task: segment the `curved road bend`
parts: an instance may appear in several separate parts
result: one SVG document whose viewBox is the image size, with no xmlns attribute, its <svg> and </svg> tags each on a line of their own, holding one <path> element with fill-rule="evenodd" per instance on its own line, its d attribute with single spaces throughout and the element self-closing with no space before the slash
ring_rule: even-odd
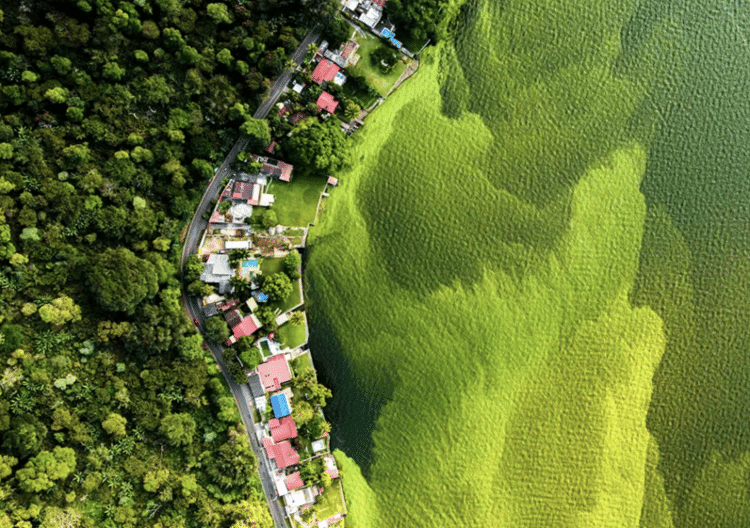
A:
<svg viewBox="0 0 750 528">
<path fill-rule="evenodd" d="M 235 383 L 222 359 L 223 345 L 205 341 L 217 363 L 220 367 L 237 403 L 252 448 L 258 460 L 258 469 L 260 478 L 276 528 L 289 528 L 272 480 L 270 467 L 264 451 L 255 434 L 256 429 L 252 414 L 252 397 L 247 385 Z M 207 212 L 211 200 L 218 195 L 222 180 L 228 176 L 231 164 L 246 147 L 249 139 L 241 136 L 235 144 L 209 183 L 197 207 L 187 231 L 180 262 L 181 275 L 186 260 L 189 255 L 196 252 L 201 232 L 207 228 L 207 222 L 202 217 Z M 272 86 L 268 97 L 260 106 L 253 116 L 257 119 L 265 119 L 285 89 L 293 74 L 293 69 L 286 69 Z M 323 28 L 317 24 L 306 36 L 291 57 L 299 67 L 310 43 L 318 41 Z M 183 302 L 191 320 L 198 319 L 203 329 L 205 322 L 200 301 L 193 296 L 186 295 L 183 288 Z"/>
<path fill-rule="evenodd" d="M 236 401 L 252 448 L 258 460 L 258 472 L 276 528 L 289 528 L 272 480 L 268 460 L 255 434 L 256 429 L 252 413 L 252 396 L 247 384 L 240 385 L 235 383 L 221 357 L 223 345 L 206 341 L 206 343 L 219 366 Z M 247 138 L 240 137 L 210 181 L 195 211 L 186 235 L 180 260 L 180 272 L 182 273 L 187 257 L 197 251 L 200 234 L 209 225 L 203 218 L 212 199 L 219 194 L 222 180 L 227 177 L 231 164 L 248 144 Z M 257 119 L 265 119 L 278 98 L 283 92 L 292 77 L 292 69 L 286 69 L 274 84 L 268 97 L 260 106 L 253 116 Z M 322 28 L 317 24 L 305 37 L 291 57 L 299 67 L 307 52 L 307 47 L 320 38 Z M 202 329 L 206 321 L 200 301 L 192 295 L 186 295 L 183 288 L 183 302 L 191 320 L 198 319 Z"/>
</svg>

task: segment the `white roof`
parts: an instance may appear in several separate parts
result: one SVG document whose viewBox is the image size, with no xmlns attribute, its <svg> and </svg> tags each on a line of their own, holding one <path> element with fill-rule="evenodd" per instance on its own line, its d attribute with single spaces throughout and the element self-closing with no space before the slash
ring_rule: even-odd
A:
<svg viewBox="0 0 750 528">
<path fill-rule="evenodd" d="M 242 241 L 225 241 L 225 250 L 238 249 L 246 249 L 250 248 L 251 242 L 252 241 L 246 240 Z"/>
<path fill-rule="evenodd" d="M 359 20 L 369 27 L 374 28 L 380 20 L 382 16 L 382 10 L 376 5 L 371 7 L 367 12 L 362 14 L 359 18 Z"/>
<path fill-rule="evenodd" d="M 277 490 L 278 496 L 286 496 L 289 492 L 286 486 L 284 477 L 278 474 L 274 474 L 274 483 Z"/>
<path fill-rule="evenodd" d="M 300 95 L 304 87 L 304 85 L 294 82 L 292 89 L 292 90 Z"/>
<path fill-rule="evenodd" d="M 274 204 L 275 198 L 273 194 L 272 194 L 263 193 L 260 198 L 259 205 L 265 207 L 269 207 Z"/>
<path fill-rule="evenodd" d="M 276 317 L 276 322 L 278 326 L 280 326 L 287 322 L 289 318 L 288 314 L 285 312 Z"/>
<path fill-rule="evenodd" d="M 340 72 L 335 75 L 335 76 L 332 82 L 337 85 L 341 86 L 342 85 L 346 82 L 347 77 L 343 74 Z"/>
<path fill-rule="evenodd" d="M 345 7 L 350 10 L 352 10 L 356 9 L 359 4 L 359 0 L 347 0 Z"/>
<path fill-rule="evenodd" d="M 297 511 L 302 506 L 314 502 L 314 497 L 311 490 L 308 488 L 302 488 L 288 493 L 285 497 L 285 501 L 287 510 Z"/>
<path fill-rule="evenodd" d="M 226 275 L 228 276 L 233 274 L 233 272 L 229 265 L 229 259 L 228 255 L 224 254 L 218 254 L 214 253 L 209 256 L 207 263 L 213 265 L 212 275 L 216 276 L 219 275 Z"/>
<path fill-rule="evenodd" d="M 317 440 L 313 442 L 312 442 L 311 446 L 313 450 L 315 453 L 323 451 L 326 449 L 325 441 L 321 439 L 322 440 Z"/>
</svg>

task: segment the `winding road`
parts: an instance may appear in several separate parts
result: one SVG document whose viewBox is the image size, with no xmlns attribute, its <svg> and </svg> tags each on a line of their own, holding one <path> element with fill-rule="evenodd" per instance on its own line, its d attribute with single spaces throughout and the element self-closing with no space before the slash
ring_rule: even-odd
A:
<svg viewBox="0 0 750 528">
<path fill-rule="evenodd" d="M 265 453 L 256 436 L 256 426 L 253 420 L 252 409 L 252 396 L 247 384 L 236 384 L 222 359 L 223 346 L 206 339 L 206 343 L 217 363 L 220 367 L 237 403 L 242 419 L 247 431 L 250 444 L 258 460 L 258 469 L 260 478 L 276 528 L 289 528 L 284 512 L 271 477 L 271 469 Z M 184 271 L 184 264 L 189 255 L 197 252 L 201 232 L 207 228 L 207 222 L 202 217 L 208 211 L 211 200 L 218 195 L 222 180 L 228 176 L 231 164 L 246 147 L 249 139 L 240 137 L 210 181 L 196 209 L 186 234 L 180 262 L 181 276 Z M 281 74 L 272 87 L 267 98 L 259 107 L 253 117 L 260 119 L 266 118 L 280 96 L 286 88 L 293 74 L 293 69 L 287 69 Z M 183 280 L 183 303 L 190 319 L 198 319 L 202 330 L 206 320 L 203 314 L 200 299 L 186 293 Z M 323 28 L 317 24 L 306 36 L 292 55 L 292 60 L 299 66 L 304 58 L 309 44 L 317 41 L 320 37 Z"/>
</svg>

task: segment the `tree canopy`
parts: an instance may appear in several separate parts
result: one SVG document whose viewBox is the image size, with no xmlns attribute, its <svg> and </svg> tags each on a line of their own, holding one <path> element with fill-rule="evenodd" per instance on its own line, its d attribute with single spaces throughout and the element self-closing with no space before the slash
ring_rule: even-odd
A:
<svg viewBox="0 0 750 528">
<path fill-rule="evenodd" d="M 346 137 L 336 119 L 330 119 L 324 122 L 311 118 L 301 121 L 293 130 L 291 136 L 283 146 L 283 152 L 293 163 L 298 164 L 303 169 L 322 176 L 326 176 L 341 169 L 349 163 L 350 147 Z"/>
<path fill-rule="evenodd" d="M 108 248 L 94 260 L 92 268 L 89 275 L 90 285 L 100 304 L 110 310 L 132 313 L 140 302 L 147 298 L 153 297 L 158 292 L 158 286 L 155 267 L 148 261 L 140 258 L 127 248 Z"/>
</svg>

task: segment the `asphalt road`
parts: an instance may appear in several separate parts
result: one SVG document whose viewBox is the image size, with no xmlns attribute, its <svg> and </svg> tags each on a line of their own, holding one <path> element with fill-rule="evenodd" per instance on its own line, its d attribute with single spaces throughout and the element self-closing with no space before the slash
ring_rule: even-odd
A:
<svg viewBox="0 0 750 528">
<path fill-rule="evenodd" d="M 260 119 L 266 118 L 272 107 L 275 105 L 278 98 L 287 86 L 292 77 L 293 73 L 293 69 L 286 69 L 275 82 L 270 91 L 269 96 L 258 108 L 253 117 Z M 299 66 L 306 55 L 309 44 L 316 42 L 320 37 L 322 29 L 320 25 L 317 25 L 311 29 L 290 58 Z"/>
<path fill-rule="evenodd" d="M 258 441 L 255 433 L 256 429 L 252 413 L 252 397 L 247 384 L 236 384 L 222 359 L 223 345 L 214 343 L 206 339 L 207 344 L 214 358 L 221 369 L 237 403 L 242 419 L 247 431 L 250 444 L 258 460 L 258 469 L 260 478 L 276 528 L 289 528 L 286 518 L 271 477 L 271 469 L 262 446 Z M 222 180 L 228 176 L 231 164 L 246 147 L 249 141 L 242 136 L 235 144 L 209 183 L 197 207 L 185 237 L 181 259 L 181 273 L 188 256 L 196 252 L 202 231 L 206 229 L 207 223 L 202 217 L 208 210 L 211 200 L 217 196 L 220 190 Z M 265 118 L 291 79 L 293 71 L 289 69 L 281 74 L 272 87 L 269 96 L 260 106 L 253 116 L 258 119 Z M 194 296 L 187 295 L 183 287 L 183 303 L 191 320 L 199 319 L 200 329 L 204 328 L 205 321 L 200 300 Z M 317 41 L 321 34 L 321 27 L 317 24 L 307 35 L 292 56 L 297 65 L 301 64 L 310 43 Z"/>
</svg>

